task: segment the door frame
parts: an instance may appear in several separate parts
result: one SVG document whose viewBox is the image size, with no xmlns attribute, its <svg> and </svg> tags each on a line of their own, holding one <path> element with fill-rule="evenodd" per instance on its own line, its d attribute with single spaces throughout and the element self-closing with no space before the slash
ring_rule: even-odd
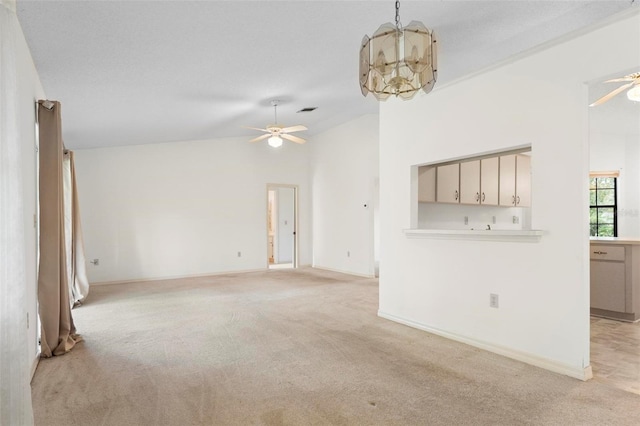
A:
<svg viewBox="0 0 640 426">
<path fill-rule="evenodd" d="M 269 183 L 266 185 L 265 198 L 265 214 L 266 218 L 265 227 L 265 233 L 266 261 L 267 269 L 269 269 L 269 231 L 268 227 L 269 215 L 269 211 L 268 207 L 269 201 L 269 190 L 276 190 L 280 188 L 289 188 L 293 189 L 293 207 L 294 211 L 293 218 L 294 223 L 293 224 L 293 251 L 292 262 L 293 268 L 298 268 L 299 260 L 299 256 L 298 251 L 299 243 L 298 220 L 299 222 L 298 214 L 299 210 L 298 205 L 298 193 L 299 189 L 298 185 L 290 184 L 283 184 Z M 273 232 L 277 232 L 277 224 Z M 274 254 L 274 260 L 278 257 Z M 274 243 L 274 253 L 276 247 Z M 275 240 L 275 234 L 274 236 L 274 242 Z"/>
</svg>

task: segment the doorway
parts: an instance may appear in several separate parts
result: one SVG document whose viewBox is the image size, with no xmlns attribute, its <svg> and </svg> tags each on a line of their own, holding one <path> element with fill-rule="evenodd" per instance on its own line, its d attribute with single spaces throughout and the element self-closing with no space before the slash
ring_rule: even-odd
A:
<svg viewBox="0 0 640 426">
<path fill-rule="evenodd" d="M 285 269 L 297 267 L 297 195 L 298 188 L 294 185 L 286 185 L 268 184 L 267 189 L 267 256 L 269 269 Z"/>
<path fill-rule="evenodd" d="M 640 103 L 632 100 L 623 91 L 604 103 L 588 109 L 589 177 L 589 198 L 584 210 L 589 211 L 590 249 L 590 306 L 592 315 L 590 319 L 590 363 L 596 380 L 640 395 L 640 320 L 633 321 L 638 310 L 633 299 L 634 283 L 636 270 L 628 267 L 637 248 L 634 244 L 624 244 L 637 240 L 640 236 L 640 131 Z M 602 83 L 637 71 L 628 69 L 609 75 L 603 76 L 587 84 L 589 102 L 597 100 L 621 85 Z M 600 257 L 615 250 L 618 257 Z"/>
</svg>

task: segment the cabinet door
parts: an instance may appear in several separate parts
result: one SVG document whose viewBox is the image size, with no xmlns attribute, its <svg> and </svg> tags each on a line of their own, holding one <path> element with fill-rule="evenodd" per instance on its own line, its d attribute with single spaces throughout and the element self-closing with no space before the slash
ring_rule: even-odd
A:
<svg viewBox="0 0 640 426">
<path fill-rule="evenodd" d="M 419 167 L 418 176 L 418 202 L 436 202 L 436 168 L 431 166 L 423 166 Z"/>
<path fill-rule="evenodd" d="M 499 192 L 499 160 L 497 156 L 493 158 L 483 159 L 480 163 L 480 185 L 481 189 L 480 202 L 484 205 L 498 205 Z"/>
<path fill-rule="evenodd" d="M 624 262 L 606 261 L 591 260 L 590 265 L 590 289 L 591 307 L 601 309 L 618 312 L 625 312 L 626 289 L 625 264 Z"/>
<path fill-rule="evenodd" d="M 480 204 L 480 161 L 478 160 L 472 161 L 464 162 L 460 163 L 460 204 Z"/>
<path fill-rule="evenodd" d="M 530 207 L 531 203 L 531 194 L 530 157 L 523 155 L 516 155 L 516 205 L 520 207 Z"/>
<path fill-rule="evenodd" d="M 459 203 L 459 164 L 453 164 L 449 165 L 437 167 L 437 202 L 452 203 Z"/>
<path fill-rule="evenodd" d="M 514 155 L 499 156 L 499 206 L 515 206 L 516 199 L 515 196 L 516 168 L 516 156 Z"/>
</svg>

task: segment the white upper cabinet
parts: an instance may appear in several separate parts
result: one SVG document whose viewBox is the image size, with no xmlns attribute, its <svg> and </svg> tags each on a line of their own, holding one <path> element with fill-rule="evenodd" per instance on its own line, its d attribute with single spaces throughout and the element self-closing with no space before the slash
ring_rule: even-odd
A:
<svg viewBox="0 0 640 426">
<path fill-rule="evenodd" d="M 531 207 L 531 158 L 526 155 L 516 155 L 516 205 L 519 207 Z"/>
<path fill-rule="evenodd" d="M 460 163 L 460 203 L 467 204 L 498 205 L 499 173 L 499 162 L 498 157 L 484 159 L 464 162 Z"/>
<path fill-rule="evenodd" d="M 499 160 L 497 156 L 492 158 L 482 159 L 480 162 L 480 180 L 481 186 L 480 203 L 484 205 L 491 205 L 496 206 L 498 205 L 499 191 Z"/>
<path fill-rule="evenodd" d="M 516 155 L 508 155 L 499 157 L 499 206 L 515 206 L 516 202 L 515 195 L 516 169 Z"/>
<path fill-rule="evenodd" d="M 530 172 L 530 157 L 525 155 L 508 155 L 500 157 L 499 164 L 499 180 L 500 184 L 499 197 L 499 205 L 504 206 L 530 207 L 531 203 L 531 192 L 530 187 L 531 183 Z"/>
<path fill-rule="evenodd" d="M 418 202 L 453 203 L 457 204 L 518 207 L 531 207 L 531 156 L 518 153 L 510 154 L 471 158 L 454 163 L 447 163 L 422 166 L 418 167 Z"/>
<path fill-rule="evenodd" d="M 436 171 L 437 177 L 437 194 L 436 192 L 437 202 L 448 203 L 459 203 L 460 193 L 459 183 L 460 171 L 460 163 L 453 164 L 442 166 L 438 166 Z"/>
<path fill-rule="evenodd" d="M 469 161 L 460 163 L 460 203 L 465 204 L 480 204 L 480 160 L 476 160 L 474 161 Z"/>
<path fill-rule="evenodd" d="M 436 202 L 436 166 L 423 166 L 418 168 L 418 202 Z"/>
</svg>

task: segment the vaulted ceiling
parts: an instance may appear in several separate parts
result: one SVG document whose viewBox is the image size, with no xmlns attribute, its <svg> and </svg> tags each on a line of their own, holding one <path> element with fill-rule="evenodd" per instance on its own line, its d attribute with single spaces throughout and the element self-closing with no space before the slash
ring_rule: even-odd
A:
<svg viewBox="0 0 640 426">
<path fill-rule="evenodd" d="M 270 100 L 279 99 L 278 122 L 287 125 L 302 124 L 308 127 L 307 137 L 365 113 L 377 113 L 378 103 L 370 96 L 364 99 L 358 87 L 358 49 L 363 35 L 371 35 L 382 23 L 394 21 L 394 1 L 54 1 L 17 0 L 18 15 L 47 96 L 62 103 L 64 140 L 72 149 L 242 136 L 248 139 L 257 133 L 242 126 L 262 127 L 274 121 Z M 564 35 L 592 26 L 637 6 L 630 0 L 570 1 L 443 1 L 401 1 L 400 16 L 403 25 L 416 19 L 437 32 L 439 45 L 438 87 L 475 72 Z M 314 112 L 296 113 L 303 107 L 318 107 Z"/>
</svg>

